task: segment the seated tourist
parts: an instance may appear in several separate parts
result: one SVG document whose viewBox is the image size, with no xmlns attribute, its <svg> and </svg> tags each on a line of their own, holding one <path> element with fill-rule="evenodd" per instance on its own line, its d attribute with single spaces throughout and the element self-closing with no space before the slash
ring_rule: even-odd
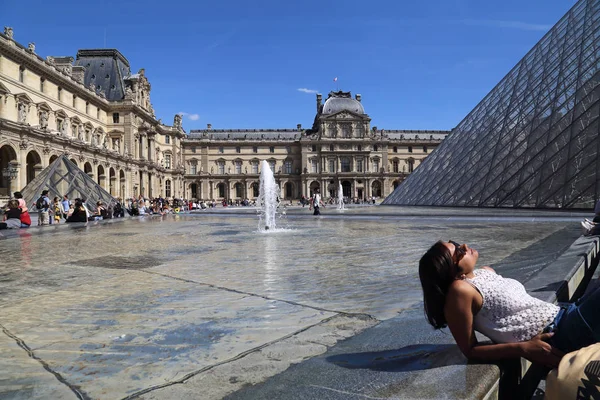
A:
<svg viewBox="0 0 600 400">
<path fill-rule="evenodd" d="M 13 194 L 19 205 L 19 209 L 21 210 L 21 217 L 20 215 L 21 223 L 21 228 L 26 228 L 30 227 L 31 223 L 31 218 L 26 204 L 21 193 L 21 192 L 18 191 Z"/>
<path fill-rule="evenodd" d="M 600 304 L 600 287 L 575 302 L 561 307 L 535 298 L 528 294 L 522 284 L 515 280 L 504 278 L 488 267 L 475 268 L 479 255 L 476 250 L 452 241 L 444 242 L 438 241 L 424 254 L 419 263 L 419 272 L 424 298 L 425 313 L 429 323 L 437 330 L 448 326 L 459 348 L 467 358 L 486 361 L 520 357 L 550 367 L 556 367 L 564 354 L 600 341 L 600 314 L 596 311 Z M 488 336 L 495 344 L 478 344 L 474 330 Z"/>
<path fill-rule="evenodd" d="M 101 220 L 106 219 L 108 214 L 107 210 L 102 201 L 97 201 L 96 206 L 96 211 L 94 215 L 96 220 Z"/>
<path fill-rule="evenodd" d="M 88 220 L 87 211 L 81 199 L 75 199 L 75 203 L 73 207 L 73 210 L 70 216 L 69 215 L 66 221 L 66 222 L 70 223 L 71 222 L 87 222 Z"/>
<path fill-rule="evenodd" d="M 4 214 L 3 222 L 0 222 L 0 229 L 16 229 L 21 228 L 21 209 L 19 208 L 19 204 L 18 200 L 14 199 L 8 201 L 7 208 Z"/>
</svg>

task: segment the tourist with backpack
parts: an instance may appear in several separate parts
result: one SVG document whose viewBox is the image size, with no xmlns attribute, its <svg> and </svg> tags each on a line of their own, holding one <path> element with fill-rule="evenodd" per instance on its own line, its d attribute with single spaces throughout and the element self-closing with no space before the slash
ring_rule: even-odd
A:
<svg viewBox="0 0 600 400">
<path fill-rule="evenodd" d="M 38 211 L 38 225 L 49 225 L 50 223 L 49 216 L 50 200 L 48 196 L 49 190 L 43 190 L 40 196 L 36 202 L 36 208 Z"/>
</svg>

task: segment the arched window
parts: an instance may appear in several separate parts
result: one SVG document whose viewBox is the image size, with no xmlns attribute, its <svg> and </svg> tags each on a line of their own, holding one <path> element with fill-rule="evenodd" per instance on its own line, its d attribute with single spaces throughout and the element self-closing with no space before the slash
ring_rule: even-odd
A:
<svg viewBox="0 0 600 400">
<path fill-rule="evenodd" d="M 414 159 L 410 159 L 406 162 L 408 162 L 408 172 L 411 173 L 413 172 L 414 168 Z"/>
<path fill-rule="evenodd" d="M 217 186 L 218 197 L 223 198 L 225 197 L 225 185 L 223 183 L 219 183 Z"/>
<path fill-rule="evenodd" d="M 235 189 L 236 197 L 239 198 L 243 198 L 244 196 L 244 192 L 242 183 L 239 182 L 235 184 Z"/>
<path fill-rule="evenodd" d="M 399 165 L 398 160 L 393 160 L 393 172 L 398 173 L 399 171 Z"/>
</svg>

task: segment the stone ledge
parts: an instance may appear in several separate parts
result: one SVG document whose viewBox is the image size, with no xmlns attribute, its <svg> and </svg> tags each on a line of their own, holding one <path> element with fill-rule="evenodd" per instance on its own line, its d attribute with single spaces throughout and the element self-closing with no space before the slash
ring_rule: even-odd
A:
<svg viewBox="0 0 600 400">
<path fill-rule="evenodd" d="M 441 398 L 464 399 L 530 398 L 543 376 L 534 368 L 529 368 L 526 360 L 511 360 L 496 364 L 480 364 L 468 362 L 459 350 L 448 330 L 434 331 L 424 320 L 423 312 L 420 308 L 406 311 L 399 315 L 338 344 L 322 355 L 293 366 L 284 372 L 258 385 L 245 388 L 227 397 L 231 399 L 298 399 L 400 398 L 406 399 Z M 549 301 L 566 298 L 570 299 L 580 294 L 597 267 L 600 242 L 599 237 L 580 237 L 569 246 L 553 238 L 539 245 L 523 259 L 493 266 L 500 273 L 508 275 L 519 275 L 518 271 L 509 269 L 514 265 L 531 260 L 539 250 L 545 253 L 558 252 L 556 256 L 543 254 L 546 264 L 525 282 L 526 289 L 537 297 Z M 564 231 L 564 236 L 569 237 L 573 233 Z M 565 278 L 557 281 L 556 276 Z"/>
</svg>

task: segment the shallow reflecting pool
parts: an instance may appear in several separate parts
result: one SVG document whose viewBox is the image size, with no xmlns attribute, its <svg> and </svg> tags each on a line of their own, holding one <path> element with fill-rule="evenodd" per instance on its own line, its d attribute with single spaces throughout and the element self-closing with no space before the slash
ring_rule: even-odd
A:
<svg viewBox="0 0 600 400">
<path fill-rule="evenodd" d="M 406 308 L 419 306 L 421 296 L 416 267 L 422 252 L 438 239 L 466 242 L 480 250 L 482 264 L 491 264 L 575 222 L 562 220 L 531 223 L 524 220 L 478 222 L 416 217 L 410 219 L 360 218 L 315 218 L 298 214 L 281 221 L 282 231 L 257 232 L 257 222 L 254 216 L 200 214 L 184 216 L 151 217 L 76 227 L 52 227 L 21 232 L 20 236 L 0 241 L 0 323 L 5 331 L 0 344 L 0 370 L 10 371 L 0 387 L 0 396 L 51 397 L 75 396 L 77 390 L 93 398 L 121 398 L 144 389 L 176 380 L 255 349 L 340 316 L 356 322 L 357 330 L 364 329 L 366 314 L 374 321 L 390 318 Z M 32 353 L 66 381 L 61 383 L 35 360 Z M 338 340 L 354 333 L 339 334 L 339 325 L 328 332 Z M 25 351 L 19 340 L 33 353 Z M 354 323 L 344 322 L 346 329 Z"/>
</svg>

